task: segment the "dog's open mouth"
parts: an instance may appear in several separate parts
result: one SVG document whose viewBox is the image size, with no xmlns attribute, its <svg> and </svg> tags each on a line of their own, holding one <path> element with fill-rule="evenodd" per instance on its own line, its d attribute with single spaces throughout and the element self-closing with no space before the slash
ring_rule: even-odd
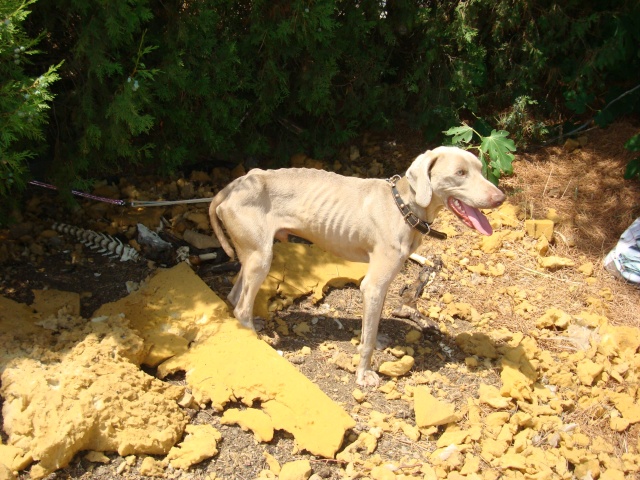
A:
<svg viewBox="0 0 640 480">
<path fill-rule="evenodd" d="M 485 215 L 476 208 L 466 204 L 460 200 L 450 196 L 447 201 L 449 208 L 461 219 L 463 223 L 485 235 L 491 235 L 493 232 L 491 225 Z"/>
</svg>

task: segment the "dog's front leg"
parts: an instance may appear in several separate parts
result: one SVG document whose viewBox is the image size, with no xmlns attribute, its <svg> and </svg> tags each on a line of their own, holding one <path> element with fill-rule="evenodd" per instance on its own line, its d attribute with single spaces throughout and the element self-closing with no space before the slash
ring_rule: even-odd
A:
<svg viewBox="0 0 640 480">
<path fill-rule="evenodd" d="M 379 378 L 377 374 L 371 367 L 372 357 L 376 344 L 379 323 L 385 298 L 390 284 L 400 269 L 402 262 L 391 262 L 387 256 L 371 256 L 368 272 L 361 284 L 361 290 L 363 297 L 363 321 L 360 348 L 359 346 L 360 360 L 356 373 L 356 384 L 363 386 L 379 386 Z"/>
</svg>

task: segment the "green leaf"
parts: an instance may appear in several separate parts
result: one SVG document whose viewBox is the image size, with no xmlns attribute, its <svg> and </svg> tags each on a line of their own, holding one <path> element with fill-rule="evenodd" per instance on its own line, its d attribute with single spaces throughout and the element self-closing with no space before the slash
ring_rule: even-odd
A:
<svg viewBox="0 0 640 480">
<path fill-rule="evenodd" d="M 632 137 L 626 142 L 624 146 L 626 150 L 633 151 L 640 151 L 640 132 Z"/>
<path fill-rule="evenodd" d="M 514 159 L 512 152 L 516 150 L 513 140 L 508 138 L 509 132 L 502 130 L 492 130 L 491 135 L 482 138 L 482 142 L 480 148 L 483 152 L 487 153 L 491 159 L 490 164 L 494 169 L 501 173 L 509 174 L 513 173 L 512 163 Z"/>
<path fill-rule="evenodd" d="M 638 158 L 633 159 L 628 163 L 624 174 L 624 178 L 628 180 L 635 178 L 640 179 L 640 157 L 636 157 Z"/>
<path fill-rule="evenodd" d="M 443 132 L 445 135 L 454 137 L 451 140 L 452 144 L 455 145 L 462 143 L 460 142 L 469 143 L 473 136 L 473 129 L 467 125 L 463 125 L 458 127 L 453 127 L 448 130 Z"/>
</svg>

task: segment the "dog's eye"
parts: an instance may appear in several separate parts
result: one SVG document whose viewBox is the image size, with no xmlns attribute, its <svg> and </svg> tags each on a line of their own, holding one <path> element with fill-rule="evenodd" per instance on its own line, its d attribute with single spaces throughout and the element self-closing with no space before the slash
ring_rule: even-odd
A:
<svg viewBox="0 0 640 480">
<path fill-rule="evenodd" d="M 457 176 L 466 176 L 467 172 L 467 171 L 463 169 L 459 169 L 456 173 Z"/>
</svg>

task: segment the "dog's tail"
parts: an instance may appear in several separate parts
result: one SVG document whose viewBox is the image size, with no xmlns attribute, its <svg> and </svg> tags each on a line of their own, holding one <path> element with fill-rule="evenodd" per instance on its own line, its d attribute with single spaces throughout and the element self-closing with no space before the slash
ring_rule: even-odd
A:
<svg viewBox="0 0 640 480">
<path fill-rule="evenodd" d="M 233 260 L 235 257 L 235 252 L 223 230 L 218 216 L 216 210 L 219 205 L 228 197 L 228 189 L 224 187 L 213 199 L 209 208 L 209 215 L 210 221 L 213 231 L 225 253 Z"/>
</svg>

